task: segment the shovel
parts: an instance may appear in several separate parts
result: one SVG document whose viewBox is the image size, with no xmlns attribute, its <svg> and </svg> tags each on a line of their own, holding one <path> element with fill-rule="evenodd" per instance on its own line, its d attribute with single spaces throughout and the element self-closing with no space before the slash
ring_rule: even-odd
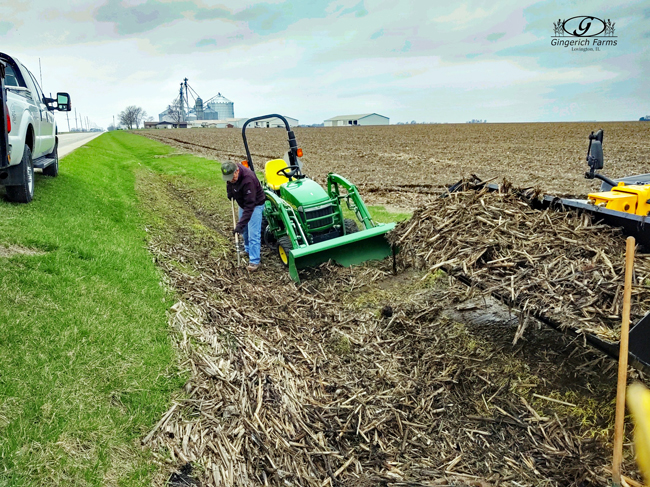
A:
<svg viewBox="0 0 650 487">
<path fill-rule="evenodd" d="M 239 267 L 241 264 L 240 248 L 239 241 L 239 234 L 235 232 L 235 240 L 237 256 L 237 261 Z M 237 222 L 236 221 L 234 203 L 234 199 L 232 199 L 231 202 L 232 210 L 233 224 L 233 228 L 236 227 Z"/>
</svg>

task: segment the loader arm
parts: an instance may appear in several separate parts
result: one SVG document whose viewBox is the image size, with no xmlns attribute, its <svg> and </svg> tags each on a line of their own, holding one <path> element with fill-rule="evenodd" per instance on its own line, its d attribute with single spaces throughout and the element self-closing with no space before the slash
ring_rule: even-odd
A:
<svg viewBox="0 0 650 487">
<path fill-rule="evenodd" d="M 296 249 L 304 245 L 307 240 L 303 232 L 296 215 L 291 207 L 286 204 L 283 200 L 272 191 L 267 189 L 265 193 L 267 200 L 270 201 L 276 212 L 279 219 L 283 222 L 287 235 L 290 239 L 294 249 Z M 296 233 L 296 227 L 299 233 Z"/>
<path fill-rule="evenodd" d="M 347 207 L 355 213 L 359 221 L 363 223 L 365 229 L 369 229 L 375 227 L 375 225 L 371 218 L 368 210 L 360 196 L 356 186 L 343 177 L 333 173 L 329 173 L 327 179 L 327 191 L 330 197 L 340 200 L 346 200 Z M 341 205 L 338 205 L 341 221 L 343 221 L 343 215 Z M 348 193 L 341 195 L 339 186 L 343 187 Z"/>
</svg>

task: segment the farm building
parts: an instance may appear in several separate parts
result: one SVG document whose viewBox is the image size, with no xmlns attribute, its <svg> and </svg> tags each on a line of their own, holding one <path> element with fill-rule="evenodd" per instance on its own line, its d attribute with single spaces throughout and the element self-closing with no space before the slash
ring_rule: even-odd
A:
<svg viewBox="0 0 650 487">
<path fill-rule="evenodd" d="M 384 116 L 376 113 L 366 113 L 368 114 L 344 115 L 335 117 L 325 120 L 323 124 L 327 127 L 342 126 L 357 126 L 380 125 L 389 125 L 389 117 Z"/>
<path fill-rule="evenodd" d="M 222 120 L 226 120 L 234 117 L 234 103 L 219 93 L 218 95 L 210 99 L 204 106 L 203 100 L 199 97 L 196 99 L 194 108 L 189 111 L 188 120 L 208 120 L 213 121 Z"/>
<path fill-rule="evenodd" d="M 226 118 L 228 119 L 215 120 L 211 119 L 205 120 L 190 120 L 187 125 L 191 128 L 241 128 L 245 122 L 246 122 L 247 118 Z"/>
<path fill-rule="evenodd" d="M 264 128 L 270 128 L 285 127 L 283 122 L 278 118 L 274 117 L 270 117 L 265 119 L 259 120 L 249 124 L 249 127 Z M 299 125 L 299 121 L 291 117 L 285 116 L 286 119 L 291 127 L 295 127 Z"/>
<path fill-rule="evenodd" d="M 181 99 L 180 97 L 175 100 L 173 105 L 171 105 L 164 111 L 159 114 L 159 122 L 174 122 L 179 118 L 184 121 L 197 121 L 208 120 L 212 121 L 223 120 L 234 118 L 234 103 L 219 93 L 204 103 L 201 97 L 197 97 L 193 107 L 187 102 L 187 98 Z"/>
<path fill-rule="evenodd" d="M 168 121 L 161 122 L 144 122 L 144 129 L 161 129 L 182 128 L 187 128 L 188 124 L 187 122 L 176 123 Z"/>
</svg>

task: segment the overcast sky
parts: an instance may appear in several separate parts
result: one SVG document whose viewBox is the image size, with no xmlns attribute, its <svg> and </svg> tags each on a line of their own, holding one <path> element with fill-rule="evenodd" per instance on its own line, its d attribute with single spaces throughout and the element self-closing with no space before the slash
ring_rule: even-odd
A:
<svg viewBox="0 0 650 487">
<path fill-rule="evenodd" d="M 650 1 L 531 2 L 517 1 L 275 0 L 261 2 L 192 0 L 174 1 L 157 0 L 41 1 L 14 1 L 0 3 L 1 50 L 20 59 L 38 77 L 40 56 L 44 92 L 68 91 L 77 110 L 103 128 L 127 105 L 137 104 L 156 117 L 173 99 L 183 78 L 206 100 L 220 92 L 234 102 L 235 116 L 246 118 L 274 111 L 299 119 L 301 124 L 322 123 L 325 118 L 343 114 L 374 112 L 389 116 L 391 121 L 463 122 L 475 118 L 494 122 L 612 120 L 635 120 L 650 112 Z M 582 52 L 551 45 L 554 21 L 586 14 L 615 21 L 617 46 L 602 47 L 600 52 Z M 60 127 L 67 128 L 65 117 L 58 115 Z"/>
</svg>

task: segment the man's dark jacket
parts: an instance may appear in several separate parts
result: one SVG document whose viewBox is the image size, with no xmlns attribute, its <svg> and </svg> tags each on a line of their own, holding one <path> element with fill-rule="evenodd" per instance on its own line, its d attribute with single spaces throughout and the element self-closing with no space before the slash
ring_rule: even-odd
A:
<svg viewBox="0 0 650 487">
<path fill-rule="evenodd" d="M 248 224 L 256 206 L 264 204 L 265 200 L 265 195 L 261 185 L 255 174 L 249 169 L 238 163 L 239 175 L 237 181 L 233 183 L 227 182 L 227 195 L 229 199 L 234 199 L 243 211 L 242 215 L 235 229 L 241 234 Z"/>
</svg>

